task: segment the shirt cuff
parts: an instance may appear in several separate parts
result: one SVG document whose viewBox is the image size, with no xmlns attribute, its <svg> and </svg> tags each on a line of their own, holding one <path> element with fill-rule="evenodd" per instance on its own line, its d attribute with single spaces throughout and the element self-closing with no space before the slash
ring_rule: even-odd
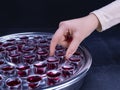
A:
<svg viewBox="0 0 120 90">
<path fill-rule="evenodd" d="M 106 19 L 103 14 L 103 12 L 99 10 L 94 10 L 96 11 L 90 12 L 95 15 L 96 15 L 97 19 L 98 18 L 100 25 L 97 29 L 97 31 L 101 32 L 105 30 L 106 30 L 105 22 L 106 24 L 105 19 Z"/>
<path fill-rule="evenodd" d="M 119 23 L 120 23 L 120 0 L 115 0 L 115 1 L 111 3 L 106 6 L 104 6 L 104 7 L 99 9 L 92 12 L 91 13 L 95 14 L 97 17 L 100 23 L 101 27 L 97 28 L 97 31 L 101 32 Z"/>
</svg>

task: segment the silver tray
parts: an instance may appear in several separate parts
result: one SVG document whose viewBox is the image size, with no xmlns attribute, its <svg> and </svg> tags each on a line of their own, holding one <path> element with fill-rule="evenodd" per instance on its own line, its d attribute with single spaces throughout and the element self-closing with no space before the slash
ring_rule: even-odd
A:
<svg viewBox="0 0 120 90">
<path fill-rule="evenodd" d="M 50 86 L 48 85 L 41 87 L 39 87 L 33 90 L 79 90 L 82 84 L 84 78 L 88 71 L 90 67 L 92 62 L 92 58 L 90 54 L 87 49 L 83 46 L 79 46 L 78 51 L 80 51 L 82 53 L 83 57 L 81 62 L 81 66 L 78 66 L 75 73 L 71 77 L 66 79 L 61 82 L 51 86 L 50 84 Z M 33 38 L 35 36 L 42 36 L 44 38 L 50 37 L 51 39 L 52 35 L 51 33 L 37 32 L 26 32 L 24 33 L 20 33 L 12 34 L 0 37 L 0 39 L 2 42 L 6 42 L 6 40 L 12 39 L 16 39 L 16 40 L 23 36 L 28 36 L 29 38 Z M 6 60 L 6 62 L 11 65 L 13 64 L 11 63 L 10 62 Z M 29 89 L 23 88 L 21 89 L 23 90 L 27 90 Z M 6 90 L 6 88 L 3 89 L 2 87 L 2 90 Z"/>
</svg>

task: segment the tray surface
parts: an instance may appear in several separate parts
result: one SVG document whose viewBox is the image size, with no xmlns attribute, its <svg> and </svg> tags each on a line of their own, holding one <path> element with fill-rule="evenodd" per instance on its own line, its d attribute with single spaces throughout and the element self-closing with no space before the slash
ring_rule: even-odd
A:
<svg viewBox="0 0 120 90">
<path fill-rule="evenodd" d="M 87 58 L 85 55 L 86 52 L 89 55 L 87 51 L 84 47 L 79 47 L 77 51 L 74 54 L 69 60 L 65 60 L 64 56 L 66 51 L 66 48 L 63 47 L 58 45 L 56 47 L 55 55 L 50 57 L 49 54 L 49 47 L 52 36 L 52 34 L 50 33 L 32 32 L 28 32 L 26 33 L 20 33 L 8 35 L 0 37 L 0 77 L 1 77 L 0 83 L 1 84 L 0 86 L 2 90 L 11 89 L 12 87 L 12 90 L 18 90 L 15 88 L 19 88 L 20 90 L 37 89 L 49 89 L 55 87 L 57 88 L 66 83 L 68 83 L 69 86 L 71 82 L 69 81 L 75 80 L 75 78 L 87 72 L 91 64 L 91 60 L 88 64 Z M 8 83 L 10 78 L 10 81 L 11 79 L 14 80 L 10 82 L 12 83 L 11 87 Z M 13 82 L 18 83 L 14 81 L 16 80 L 19 81 L 18 85 L 14 85 Z M 4 68 L 5 67 L 6 70 L 6 65 L 8 67 L 6 71 Z M 21 68 L 23 66 L 25 67 L 23 68 Z M 13 67 L 12 68 L 12 69 L 9 68 Z M 3 83 L 1 83 L 1 82 L 5 82 Z M 26 69 L 25 66 L 27 67 Z M 20 87 L 15 87 L 18 86 Z M 24 75 L 23 73 L 24 71 Z"/>
</svg>

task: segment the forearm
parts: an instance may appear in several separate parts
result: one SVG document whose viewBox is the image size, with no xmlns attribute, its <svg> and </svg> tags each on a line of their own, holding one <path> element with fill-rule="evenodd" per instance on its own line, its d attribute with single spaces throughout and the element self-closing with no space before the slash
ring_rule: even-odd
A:
<svg viewBox="0 0 120 90">
<path fill-rule="evenodd" d="M 97 30 L 99 31 L 103 31 L 119 23 L 120 23 L 120 0 L 117 0 L 104 7 L 100 9 L 93 11 L 92 13 L 96 15 L 100 23 L 100 26 L 102 27 L 98 27 Z"/>
</svg>

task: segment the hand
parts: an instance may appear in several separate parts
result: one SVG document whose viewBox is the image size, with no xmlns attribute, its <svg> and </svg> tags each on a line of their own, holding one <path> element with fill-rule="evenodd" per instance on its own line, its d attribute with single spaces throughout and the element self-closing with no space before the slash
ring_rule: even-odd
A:
<svg viewBox="0 0 120 90">
<path fill-rule="evenodd" d="M 50 55 L 54 55 L 56 45 L 58 44 L 68 48 L 66 52 L 66 56 L 65 54 L 66 59 L 67 59 L 72 56 L 77 49 L 80 43 L 88 36 L 97 28 L 98 28 L 99 24 L 99 22 L 97 18 L 94 14 L 91 14 L 89 15 L 81 18 L 69 20 L 68 21 L 64 21 L 59 24 L 59 28 L 58 29 L 53 36 L 52 41 L 51 39 L 50 50 Z"/>
</svg>

